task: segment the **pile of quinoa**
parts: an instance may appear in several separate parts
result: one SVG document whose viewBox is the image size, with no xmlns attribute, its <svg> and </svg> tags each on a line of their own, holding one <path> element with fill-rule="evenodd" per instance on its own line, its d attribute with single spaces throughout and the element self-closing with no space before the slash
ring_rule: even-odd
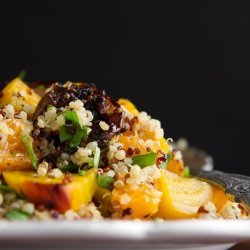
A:
<svg viewBox="0 0 250 250">
<path fill-rule="evenodd" d="M 69 210 L 64 213 L 60 213 L 54 209 L 49 209 L 40 204 L 35 204 L 22 197 L 9 188 L 0 188 L 0 219 L 11 219 L 18 212 L 23 214 L 23 218 L 34 220 L 72 220 L 91 219 L 100 220 L 105 217 L 118 219 L 127 218 L 134 211 L 125 207 L 131 200 L 130 192 L 141 190 L 146 186 L 147 194 L 154 204 L 159 204 L 162 194 L 157 188 L 157 183 L 160 179 L 162 166 L 166 166 L 169 160 L 169 156 L 178 161 L 182 162 L 182 156 L 180 151 L 175 151 L 169 144 L 167 150 L 161 150 L 161 140 L 165 137 L 160 121 L 154 119 L 145 112 L 133 113 L 107 96 L 105 92 L 97 90 L 94 86 L 86 85 L 76 85 L 68 82 L 63 85 L 55 84 L 46 91 L 32 119 L 28 119 L 28 114 L 24 111 L 17 113 L 12 105 L 8 105 L 0 109 L 0 143 L 3 147 L 8 148 L 7 137 L 13 135 L 14 131 L 7 124 L 12 119 L 21 119 L 25 124 L 23 134 L 27 136 L 32 135 L 34 151 L 37 156 L 37 168 L 34 172 L 34 177 L 63 178 L 69 179 L 71 174 L 83 175 L 89 168 L 97 167 L 98 179 L 103 178 L 110 181 L 109 186 L 110 190 L 124 191 L 113 204 L 112 209 L 103 211 L 104 204 L 94 200 L 88 204 L 83 204 L 77 211 Z M 217 211 L 215 205 L 210 202 L 201 207 L 198 212 L 201 219 L 229 218 L 234 219 L 248 219 L 249 215 L 241 204 L 228 201 L 221 211 Z M 134 163 L 134 157 L 144 154 L 151 155 L 156 158 L 153 163 L 143 167 Z M 136 145 L 124 145 L 122 136 L 136 140 Z M 0 185 L 4 184 L 4 180 L 0 175 Z M 148 214 L 144 219 L 150 219 L 152 215 Z M 111 196 L 107 192 L 104 196 Z M 74 137 L 77 132 L 78 136 Z"/>
</svg>

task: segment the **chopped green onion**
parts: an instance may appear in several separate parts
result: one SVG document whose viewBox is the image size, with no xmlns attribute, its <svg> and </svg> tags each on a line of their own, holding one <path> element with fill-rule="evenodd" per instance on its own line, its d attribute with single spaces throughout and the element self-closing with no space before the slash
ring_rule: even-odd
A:
<svg viewBox="0 0 250 250">
<path fill-rule="evenodd" d="M 114 181 L 114 177 L 102 175 L 99 175 L 97 179 L 97 182 L 98 186 L 103 187 L 101 188 L 110 189 L 108 190 L 112 189 Z"/>
<path fill-rule="evenodd" d="M 85 140 L 87 137 L 87 127 L 83 126 L 81 129 L 77 128 L 74 134 L 69 133 L 68 131 L 68 127 L 66 126 L 62 126 L 60 129 L 59 138 L 61 143 L 67 141 L 71 142 L 70 143 L 70 148 L 74 148 L 78 147 L 82 140 Z"/>
<path fill-rule="evenodd" d="M 15 192 L 15 191 L 5 184 L 0 184 L 0 191 L 5 192 L 9 192 L 7 193 L 11 192 L 15 193 L 18 198 L 22 199 L 26 198 L 21 194 Z"/>
<path fill-rule="evenodd" d="M 82 128 L 82 126 L 79 120 L 77 113 L 74 111 L 68 110 L 64 112 L 65 119 L 72 122 L 72 124 L 81 128 Z"/>
<path fill-rule="evenodd" d="M 93 161 L 93 164 L 95 168 L 98 168 L 100 160 L 100 149 L 101 148 L 97 147 L 95 149 Z"/>
<path fill-rule="evenodd" d="M 70 133 L 69 134 L 68 127 L 66 126 L 62 126 L 60 129 L 60 135 L 59 133 L 60 142 L 70 141 L 69 147 L 71 148 L 75 148 L 79 146 L 82 140 L 86 140 L 88 135 L 87 128 L 86 126 L 82 126 L 80 122 L 77 114 L 75 111 L 67 110 L 60 113 L 59 114 L 59 115 L 63 115 L 66 120 L 71 122 L 75 130 L 74 134 Z"/>
<path fill-rule="evenodd" d="M 4 192 L 14 192 L 10 187 L 4 184 L 0 184 L 0 190 Z"/>
<path fill-rule="evenodd" d="M 27 70 L 21 70 L 18 75 L 17 77 L 22 80 L 24 80 L 24 78 L 25 78 L 27 74 Z"/>
<path fill-rule="evenodd" d="M 84 170 L 79 169 L 78 172 L 79 175 L 81 176 L 85 176 L 86 175 L 86 171 Z"/>
<path fill-rule="evenodd" d="M 160 166 L 161 168 L 166 169 L 167 169 L 167 167 L 169 163 L 172 158 L 172 154 L 173 153 L 169 152 L 166 157 L 166 161 L 161 163 Z"/>
<path fill-rule="evenodd" d="M 56 107 L 52 105 L 48 105 L 47 110 L 51 110 L 56 112 L 57 110 L 57 108 Z"/>
<path fill-rule="evenodd" d="M 99 147 L 95 147 L 94 156 L 93 160 L 91 161 L 89 165 L 93 167 L 98 168 L 100 160 L 100 152 L 101 152 Z"/>
<path fill-rule="evenodd" d="M 78 172 L 79 166 L 75 164 L 70 162 L 70 163 L 62 167 L 60 167 L 60 170 L 63 172 Z"/>
<path fill-rule="evenodd" d="M 132 159 L 133 161 L 133 165 L 138 165 L 142 168 L 153 165 L 155 163 L 156 157 L 156 153 L 152 151 L 148 154 L 138 155 L 133 157 Z"/>
<path fill-rule="evenodd" d="M 85 127 L 82 127 L 82 129 L 77 129 L 75 133 L 71 139 L 70 140 L 70 148 L 74 148 L 78 147 L 82 140 L 85 140 L 87 137 L 87 127 L 83 126 Z"/>
<path fill-rule="evenodd" d="M 190 176 L 191 178 L 190 169 L 187 165 L 184 169 L 183 173 L 183 177 L 189 178 Z"/>
<path fill-rule="evenodd" d="M 29 219 L 30 215 L 27 213 L 18 209 L 15 209 L 8 211 L 5 215 L 6 218 L 12 221 L 27 221 Z"/>
<path fill-rule="evenodd" d="M 36 155 L 33 149 L 32 141 L 31 137 L 25 136 L 26 135 L 21 135 L 21 140 L 25 146 L 28 153 L 28 155 L 34 168 L 37 169 L 37 165 L 38 163 Z"/>
<path fill-rule="evenodd" d="M 61 143 L 72 139 L 73 137 L 73 135 L 68 132 L 68 128 L 66 126 L 62 126 L 60 129 L 59 138 Z"/>
</svg>

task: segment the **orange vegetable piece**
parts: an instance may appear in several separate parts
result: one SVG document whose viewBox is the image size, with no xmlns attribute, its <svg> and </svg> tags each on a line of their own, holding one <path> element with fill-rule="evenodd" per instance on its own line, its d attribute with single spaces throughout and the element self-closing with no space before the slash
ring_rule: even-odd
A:
<svg viewBox="0 0 250 250">
<path fill-rule="evenodd" d="M 8 186 L 18 193 L 25 196 L 28 200 L 37 204 L 42 204 L 50 209 L 55 209 L 62 213 L 70 209 L 76 210 L 79 209 L 82 204 L 86 204 L 91 201 L 96 189 L 96 169 L 93 168 L 88 171 L 85 176 L 82 176 L 74 174 L 72 182 L 64 182 L 64 178 L 50 178 L 46 176 L 44 177 L 35 177 L 33 172 L 11 171 L 7 171 L 3 172 L 3 176 Z"/>
<path fill-rule="evenodd" d="M 27 154 L 26 149 L 22 141 L 21 140 L 21 136 L 27 124 L 20 119 L 18 119 L 14 118 L 6 122 L 6 124 L 13 132 L 13 134 L 7 136 L 7 144 L 5 143 L 0 143 L 0 170 L 24 170 L 31 169 L 33 168 L 31 164 L 31 162 Z"/>
<path fill-rule="evenodd" d="M 143 154 L 148 153 L 147 148 L 146 146 L 145 148 L 145 141 L 148 140 L 152 140 L 152 145 L 150 148 L 152 151 L 157 152 L 158 150 L 162 150 L 163 152 L 167 154 L 168 150 L 168 146 L 165 138 L 156 139 L 155 137 L 155 133 L 153 132 L 148 131 L 143 133 L 144 134 L 140 136 L 136 133 L 131 131 L 127 131 L 118 136 L 117 140 L 121 143 L 122 143 L 125 150 L 128 150 L 130 147 L 134 149 L 136 148 L 139 149 L 140 153 L 138 154 Z M 139 114 L 139 112 L 133 103 L 127 99 L 122 98 L 118 100 L 118 103 L 124 107 L 128 111 L 135 116 Z"/>
<path fill-rule="evenodd" d="M 200 207 L 210 201 L 212 197 L 212 187 L 208 184 L 204 182 L 197 180 L 193 178 L 184 178 L 177 175 L 166 170 L 162 170 L 162 176 L 159 182 L 159 187 L 163 194 L 161 200 L 157 214 L 154 216 L 166 219 L 180 219 L 195 218 Z"/>
<path fill-rule="evenodd" d="M 125 107 L 125 109 L 134 115 L 137 115 L 139 112 L 135 106 L 130 100 L 122 98 L 121 97 L 118 101 L 118 102 L 121 106 Z"/>
<path fill-rule="evenodd" d="M 212 201 L 215 205 L 218 211 L 220 211 L 226 204 L 229 200 L 223 189 L 218 187 L 213 187 L 213 196 Z"/>
<path fill-rule="evenodd" d="M 136 190 L 132 190 L 126 186 L 120 189 L 114 189 L 112 192 L 112 196 L 111 201 L 115 212 L 119 213 L 121 217 L 126 215 L 126 218 L 133 219 L 137 218 L 142 219 L 150 219 L 157 212 L 161 194 L 158 190 L 152 187 L 145 184 L 143 184 Z M 156 191 L 158 195 L 158 199 L 155 196 Z M 126 201 L 127 198 L 127 203 Z"/>
<path fill-rule="evenodd" d="M 168 165 L 167 166 L 167 170 L 180 176 L 184 175 L 183 174 L 184 169 L 184 165 L 182 160 L 171 159 Z"/>
<path fill-rule="evenodd" d="M 40 96 L 36 94 L 34 90 L 32 89 L 27 85 L 19 78 L 15 78 L 9 83 L 8 83 L 2 91 L 2 96 L 0 99 L 0 106 L 2 107 L 9 104 L 13 105 L 14 108 L 16 112 L 19 112 L 23 110 L 27 112 L 28 116 L 31 117 L 35 110 L 40 100 Z"/>
</svg>

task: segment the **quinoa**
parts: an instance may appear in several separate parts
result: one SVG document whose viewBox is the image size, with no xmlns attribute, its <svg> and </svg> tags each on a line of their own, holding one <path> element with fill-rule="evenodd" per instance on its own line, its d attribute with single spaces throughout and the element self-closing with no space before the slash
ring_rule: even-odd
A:
<svg viewBox="0 0 250 250">
<path fill-rule="evenodd" d="M 199 200 L 196 206 L 187 204 L 192 193 L 182 181 L 186 178 L 181 151 L 173 150 L 171 145 L 172 139 L 164 139 L 164 133 L 160 121 L 152 117 L 145 112 L 139 112 L 131 103 L 126 106 L 126 99 L 121 105 L 107 95 L 105 91 L 99 90 L 93 85 L 82 83 L 73 83 L 68 81 L 63 85 L 56 83 L 46 90 L 36 108 L 27 103 L 22 105 L 23 111 L 16 112 L 14 106 L 10 104 L 0 108 L 0 144 L 2 152 L 11 155 L 16 159 L 26 160 L 29 172 L 19 172 L 13 171 L 14 178 L 20 178 L 15 185 L 6 186 L 5 180 L 8 184 L 5 172 L 0 173 L 0 219 L 16 220 L 18 218 L 22 220 L 65 220 L 69 221 L 82 220 L 101 220 L 105 218 L 121 219 L 162 220 L 158 211 L 162 200 L 173 195 L 183 198 L 183 207 L 189 207 L 198 219 L 249 219 L 248 209 L 242 203 L 227 201 L 219 211 L 212 201 L 212 187 L 198 180 L 193 180 L 192 185 L 198 187 L 197 195 Z M 20 180 L 27 181 L 28 191 L 33 190 L 34 197 L 25 191 Z M 166 175 L 170 176 L 167 182 L 174 183 L 179 188 L 175 194 L 175 187 L 164 183 Z M 18 163 L 13 164 L 7 163 L 10 170 L 18 170 Z M 25 92 L 20 90 L 16 97 L 25 100 Z M 205 199 L 199 192 L 202 188 L 207 190 Z M 17 144 L 10 141 L 18 134 Z M 187 143 L 181 141 L 181 148 L 187 147 Z M 173 207 L 180 201 L 172 199 Z M 31 120 L 30 115 L 35 108 L 35 112 Z M 21 125 L 17 129 L 12 123 Z"/>
</svg>

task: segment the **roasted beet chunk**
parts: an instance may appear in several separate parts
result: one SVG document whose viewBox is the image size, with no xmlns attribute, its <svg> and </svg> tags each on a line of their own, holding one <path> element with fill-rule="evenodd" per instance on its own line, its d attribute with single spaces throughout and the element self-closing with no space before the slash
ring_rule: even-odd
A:
<svg viewBox="0 0 250 250">
<path fill-rule="evenodd" d="M 57 128 L 54 124 L 47 126 L 51 121 L 46 120 L 49 115 L 47 113 L 50 108 L 54 109 L 57 117 L 66 112 L 70 112 L 75 109 L 71 108 L 72 102 L 76 102 L 76 105 L 83 105 L 82 111 L 83 109 L 87 112 L 82 114 L 84 117 L 92 116 L 89 125 L 83 126 L 88 132 L 87 137 L 82 135 L 83 137 L 78 146 L 84 147 L 88 143 L 92 141 L 96 141 L 101 149 L 105 148 L 110 140 L 116 135 L 124 131 L 124 113 L 119 104 L 108 96 L 105 91 L 99 90 L 93 84 L 67 82 L 65 85 L 53 84 L 50 90 L 42 97 L 33 116 L 34 128 L 33 136 L 35 143 L 41 152 L 41 141 L 43 139 L 43 144 L 50 144 L 53 140 L 52 150 L 48 148 L 47 153 L 39 159 L 44 159 L 48 160 L 59 156 L 64 152 L 73 154 L 77 150 L 69 147 L 70 142 L 66 139 L 74 136 L 76 132 L 81 133 L 74 127 L 69 127 L 75 122 L 72 116 L 70 122 L 66 119 L 64 125 L 59 124 Z M 63 126 L 67 133 L 61 136 Z M 55 119 L 60 121 L 60 117 Z M 80 125 L 81 129 L 83 129 L 81 123 Z M 104 127 L 100 126 L 104 123 Z M 44 139 L 48 141 L 44 143 Z"/>
</svg>

